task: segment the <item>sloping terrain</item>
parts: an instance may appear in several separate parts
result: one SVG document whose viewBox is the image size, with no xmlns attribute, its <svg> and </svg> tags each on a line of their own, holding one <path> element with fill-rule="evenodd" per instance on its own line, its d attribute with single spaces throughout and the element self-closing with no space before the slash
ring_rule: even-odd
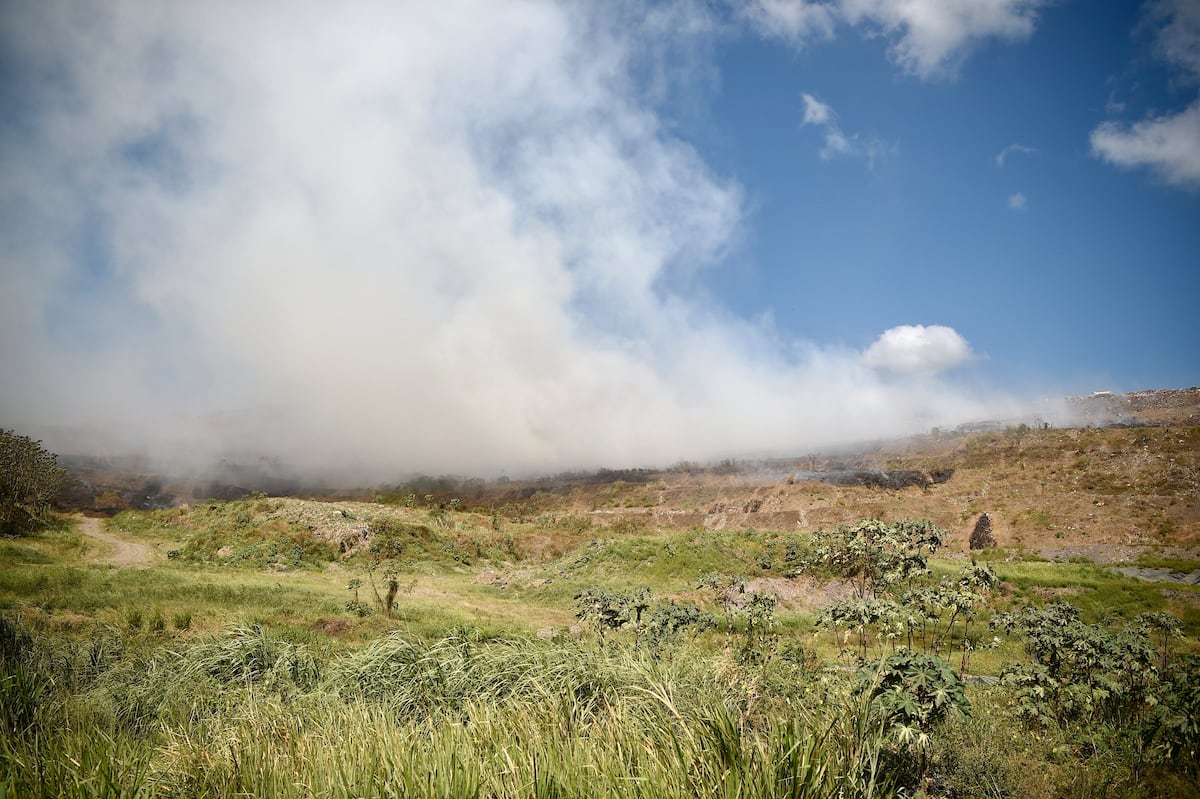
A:
<svg viewBox="0 0 1200 799">
<path fill-rule="evenodd" d="M 797 459 L 563 475 L 527 481 L 421 478 L 384 490 L 304 497 L 249 494 L 231 501 L 171 494 L 187 482 L 111 472 L 107 479 L 157 487 L 168 507 L 124 512 L 0 541 L 0 657 L 6 701 L 0 703 L 0 795 L 83 795 L 134 789 L 146 795 L 594 795 L 597 776 L 615 773 L 638 752 L 654 755 L 602 794 L 620 797 L 655 773 L 661 788 L 680 784 L 706 762 L 712 767 L 686 796 L 708 795 L 728 775 L 764 774 L 763 787 L 731 786 L 742 795 L 852 795 L 856 781 L 801 790 L 778 769 L 800 755 L 797 773 L 859 774 L 834 758 L 805 772 L 825 743 L 885 753 L 907 796 L 1194 796 L 1200 638 L 1197 460 L 1200 432 L 1190 409 L 1156 401 L 1145 407 L 1165 418 L 1139 421 L 1122 402 L 1115 426 L 1054 429 L 996 423 Z M 831 559 L 845 545 L 883 567 L 908 527 L 872 524 L 807 536 L 866 517 L 932 519 L 953 538 L 923 569 L 874 571 L 873 596 L 864 592 L 863 562 Z M 951 696 L 964 713 L 920 728 L 928 743 L 912 761 L 914 720 L 868 703 L 881 675 L 917 710 Z M 999 548 L 967 563 L 968 536 L 985 511 Z M 431 783 L 429 775 L 496 774 L 512 780 L 494 789 Z M 405 785 L 349 774 L 346 763 L 378 771 L 385 781 L 409 769 Z M 531 794 L 547 763 L 560 764 L 562 778 Z M 1102 395 L 1080 399 L 1085 408 L 1117 401 Z"/>
<path fill-rule="evenodd" d="M 78 524 L 80 532 L 104 545 L 104 550 L 94 555 L 94 561 L 97 563 L 114 565 L 122 567 L 135 567 L 153 562 L 157 558 L 154 549 L 148 545 L 119 538 L 105 531 L 99 519 L 91 517 L 81 517 Z"/>
<path fill-rule="evenodd" d="M 929 518 L 956 535 L 954 546 L 963 547 L 980 513 L 988 512 L 997 543 L 1033 547 L 1097 544 L 1196 545 L 1200 531 L 1200 475 L 1195 457 L 1200 446 L 1200 427 L 1180 428 L 1083 429 L 985 433 L 910 442 L 906 451 L 884 450 L 857 457 L 854 468 L 928 473 L 954 471 L 945 482 L 899 489 L 875 486 L 845 486 L 806 481 L 759 484 L 751 477 L 723 482 L 678 483 L 664 497 L 697 497 L 704 488 L 717 494 L 695 519 L 708 526 L 799 526 L 812 529 L 865 517 Z M 668 501 L 657 509 L 682 509 Z"/>
<path fill-rule="evenodd" d="M 704 527 L 712 529 L 817 529 L 867 517 L 931 519 L 953 535 L 949 550 L 964 549 L 979 515 L 988 512 L 997 544 L 1035 548 L 1092 548 L 1091 554 L 1104 560 L 1124 547 L 1179 547 L 1194 549 L 1200 545 L 1200 426 L 1158 426 L 1027 430 L 1019 428 L 979 433 L 949 433 L 912 438 L 842 458 L 811 457 L 798 462 L 735 465 L 725 474 L 683 467 L 598 485 L 556 484 L 514 487 L 505 494 L 479 497 L 474 503 L 483 506 L 525 501 L 544 511 L 583 513 L 601 525 L 633 520 L 655 527 Z"/>
<path fill-rule="evenodd" d="M 988 512 L 996 543 L 1106 561 L 1128 560 L 1146 548 L 1181 548 L 1192 555 L 1200 545 L 1200 388 L 1119 395 L 1104 392 L 1067 400 L 1081 427 L 1033 429 L 1024 424 L 980 423 L 962 431 L 942 431 L 832 454 L 817 453 L 774 461 L 727 461 L 714 465 L 680 464 L 667 469 L 606 470 L 520 481 L 419 477 L 381 495 L 376 491 L 344 492 L 333 498 L 321 487 L 282 482 L 286 469 L 271 462 L 266 484 L 258 486 L 255 469 L 223 465 L 224 473 L 245 485 L 154 475 L 147 463 L 133 461 L 67 460 L 80 482 L 72 506 L 111 512 L 130 507 L 171 507 L 213 496 L 224 499 L 258 490 L 408 507 L 451 503 L 485 517 L 525 523 L 544 517 L 571 517 L 580 524 L 636 530 L 709 529 L 811 530 L 869 517 L 928 518 L 952 534 L 949 551 L 963 550 L 980 515 Z M 332 523 L 322 511 L 302 525 L 320 532 Z"/>
</svg>

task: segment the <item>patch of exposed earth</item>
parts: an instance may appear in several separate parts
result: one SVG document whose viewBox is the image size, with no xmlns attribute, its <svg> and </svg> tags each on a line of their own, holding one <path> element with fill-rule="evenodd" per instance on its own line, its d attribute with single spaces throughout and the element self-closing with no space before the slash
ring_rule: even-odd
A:
<svg viewBox="0 0 1200 799">
<path fill-rule="evenodd" d="M 1200 570 L 1184 572 L 1161 568 L 1123 567 L 1110 570 L 1125 575 L 1152 582 L 1168 582 L 1186 585 L 1200 585 Z"/>
<path fill-rule="evenodd" d="M 1181 560 L 1200 560 L 1200 553 L 1193 549 L 1174 547 L 1152 549 L 1138 546 L 1097 544 L 1077 546 L 1045 547 L 1039 550 L 1040 556 L 1048 560 L 1061 561 L 1084 559 L 1100 565 L 1110 565 L 1109 571 L 1152 582 L 1163 582 L 1184 585 L 1200 585 L 1200 569 L 1187 572 L 1165 568 L 1156 568 L 1122 564 L 1135 564 L 1142 555 L 1149 554 L 1162 558 L 1177 558 Z"/>
<path fill-rule="evenodd" d="M 503 589 L 511 587 L 527 588 L 537 586 L 547 585 L 553 582 L 552 577 L 540 577 L 537 570 L 528 568 L 511 570 L 500 570 L 488 567 L 484 569 L 470 581 L 475 584 L 487 585 Z"/>
<path fill-rule="evenodd" d="M 105 532 L 99 519 L 88 517 L 81 517 L 78 523 L 79 530 L 85 535 L 112 548 L 110 552 L 92 557 L 93 562 L 124 567 L 135 567 L 147 564 L 157 559 L 158 554 L 150 545 L 124 540 Z"/>
<path fill-rule="evenodd" d="M 819 608 L 836 601 L 847 599 L 854 595 L 853 587 L 848 581 L 836 579 L 824 581 L 805 575 L 801 575 L 795 578 L 757 578 L 746 581 L 746 591 L 775 596 L 780 606 L 791 610 Z"/>
<path fill-rule="evenodd" d="M 1074 559 L 1084 559 L 1100 565 L 1126 564 L 1135 563 L 1143 554 L 1152 554 L 1158 557 L 1200 560 L 1200 551 L 1193 549 L 1180 547 L 1152 548 L 1141 546 L 1122 544 L 1092 544 L 1082 545 L 1042 547 L 1037 550 L 1039 556 L 1046 560 L 1059 561 L 1068 561 Z"/>
</svg>

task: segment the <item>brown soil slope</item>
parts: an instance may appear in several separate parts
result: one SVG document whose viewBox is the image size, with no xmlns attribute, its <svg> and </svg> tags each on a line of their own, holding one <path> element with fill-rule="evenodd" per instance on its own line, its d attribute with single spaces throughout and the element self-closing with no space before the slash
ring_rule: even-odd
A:
<svg viewBox="0 0 1200 799">
<path fill-rule="evenodd" d="M 664 474 L 645 484 L 618 483 L 561 497 L 557 507 L 590 513 L 598 521 L 640 517 L 652 525 L 816 529 L 867 517 L 931 519 L 956 536 L 951 549 L 963 549 L 980 513 L 988 512 L 998 544 L 1035 547 L 1104 544 L 1200 546 L 1200 427 L 1047 430 L 1012 433 L 975 434 L 906 442 L 906 446 L 857 457 L 857 468 L 886 471 L 954 472 L 945 482 L 902 488 L 831 484 L 760 475 Z"/>
<path fill-rule="evenodd" d="M 670 469 L 611 471 L 526 481 L 434 480 L 398 488 L 395 494 L 433 495 L 442 503 L 458 497 L 468 510 L 532 520 L 545 513 L 589 518 L 595 524 L 632 531 L 694 527 L 811 530 L 869 517 L 931 519 L 953 535 L 950 551 L 963 550 L 979 514 L 989 513 L 996 542 L 1101 558 L 1126 547 L 1169 546 L 1200 553 L 1200 388 L 1119 395 L 1104 393 L 1067 400 L 1081 427 L 1045 429 L 997 425 L 983 432 L 941 432 L 868 447 L 836 457 L 816 455 L 771 462 L 726 462 L 712 468 L 681 464 Z M 104 470 L 76 469 L 78 477 L 125 486 L 131 496 L 108 510 L 141 506 L 149 498 L 168 506 L 207 495 L 200 486 L 111 467 Z M 338 498 L 372 500 L 376 492 L 351 492 Z M 273 486 L 244 484 L 238 495 L 254 490 L 272 491 Z M 321 490 L 297 490 L 300 495 L 322 496 Z"/>
<path fill-rule="evenodd" d="M 1107 548 L 1163 546 L 1200 550 L 1200 389 L 1071 398 L 1081 416 L 1116 426 L 1034 430 L 1019 426 L 978 433 L 941 433 L 884 444 L 848 457 L 830 458 L 815 456 L 788 462 L 726 464 L 713 470 L 681 466 L 668 471 L 631 474 L 610 482 L 549 480 L 508 486 L 506 492 L 484 492 L 472 505 L 519 503 L 545 511 L 589 514 L 600 525 L 632 520 L 649 527 L 816 529 L 869 517 L 931 519 L 954 535 L 950 550 L 963 550 L 979 515 L 988 512 L 997 544 L 1038 548 L 1096 548 L 1078 553 L 1093 556 Z M 850 484 L 830 484 L 831 477 Z"/>
</svg>

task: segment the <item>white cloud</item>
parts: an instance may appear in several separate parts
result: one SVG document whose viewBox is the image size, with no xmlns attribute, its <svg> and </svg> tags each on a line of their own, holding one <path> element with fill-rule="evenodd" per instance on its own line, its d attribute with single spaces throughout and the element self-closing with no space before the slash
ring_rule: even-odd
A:
<svg viewBox="0 0 1200 799">
<path fill-rule="evenodd" d="M 1193 78 L 1200 77 L 1200 4 L 1192 0 L 1158 0 L 1147 5 L 1145 24 L 1159 28 L 1155 42 L 1156 50 L 1160 58 L 1190 74 Z"/>
<path fill-rule="evenodd" d="M 826 127 L 824 145 L 819 153 L 822 160 L 830 160 L 838 156 L 845 156 L 853 154 L 855 150 L 850 140 L 835 126 Z"/>
<path fill-rule="evenodd" d="M 855 151 L 850 141 L 842 132 L 837 122 L 837 115 L 830 106 L 807 93 L 801 94 L 804 107 L 802 125 L 812 125 L 822 129 L 824 136 L 824 144 L 819 153 L 821 160 L 829 160 L 840 155 L 850 155 Z"/>
<path fill-rule="evenodd" d="M 688 292 L 691 270 L 717 265 L 742 224 L 741 187 L 718 176 L 663 120 L 634 78 L 659 49 L 635 12 L 609 18 L 606 3 L 587 9 L 539 3 L 501 5 L 481 0 L 472 4 L 292 3 L 100 4 L 83 13 L 59 3 L 21 4 L 0 17 L 0 46 L 25 79 L 0 146 L 0 360 L 6 368 L 0 415 L 7 423 L 86 427 L 195 455 L 271 454 L 316 468 L 386 475 L 405 469 L 470 472 L 673 462 L 759 450 L 804 448 L 1001 414 L 992 403 L 932 381 L 892 385 L 853 352 L 781 339 L 769 326 L 733 319 Z M 666 31 L 704 31 L 702 25 L 655 25 L 654 37 Z"/>
<path fill-rule="evenodd" d="M 734 2 L 735 9 L 763 34 L 778 37 L 798 46 L 803 46 L 813 40 L 829 39 L 833 36 L 837 19 L 837 6 L 832 3 L 820 3 L 807 0 L 750 0 L 746 2 Z"/>
<path fill-rule="evenodd" d="M 1169 184 L 1187 187 L 1200 186 L 1200 97 L 1184 110 L 1150 117 L 1130 124 L 1109 120 L 1100 124 L 1091 132 L 1090 141 L 1094 155 L 1116 166 L 1128 168 L 1143 167 L 1149 169 Z M 1157 29 L 1155 45 L 1159 57 L 1182 71 L 1190 81 L 1200 80 L 1200 5 L 1192 0 L 1161 0 L 1147 5 L 1143 24 Z"/>
<path fill-rule="evenodd" d="M 1019 41 L 1030 37 L 1034 29 L 1038 10 L 1048 0 L 868 0 L 842 0 L 843 13 L 851 24 L 876 25 L 893 37 L 892 56 L 903 68 L 919 77 L 928 78 L 953 70 L 959 60 L 981 42 L 990 39 Z"/>
<path fill-rule="evenodd" d="M 1038 149 L 1018 143 L 1013 143 L 1002 149 L 995 157 L 996 166 L 1002 168 L 1004 166 L 1008 156 L 1015 154 L 1038 154 Z"/>
<path fill-rule="evenodd" d="M 802 93 L 802 98 L 804 105 L 804 115 L 803 124 L 825 125 L 832 122 L 835 116 L 830 106 L 826 104 L 807 93 Z"/>
<path fill-rule="evenodd" d="M 1200 186 L 1200 99 L 1178 114 L 1151 118 L 1127 126 L 1111 121 L 1103 123 L 1092 132 L 1090 139 L 1093 153 L 1109 163 L 1123 167 L 1145 167 L 1152 170 L 1168 183 L 1183 186 Z"/>
<path fill-rule="evenodd" d="M 993 39 L 1015 41 L 1029 38 L 1033 33 L 1039 9 L 1051 0 L 833 0 L 821 4 L 802 0 L 753 0 L 747 3 L 734 5 L 761 31 L 801 46 L 811 41 L 830 38 L 838 22 L 858 28 L 868 34 L 881 32 L 892 40 L 891 56 L 907 71 L 924 79 L 952 73 L 963 57 L 982 42 Z"/>
<path fill-rule="evenodd" d="M 870 367 L 901 374 L 927 376 L 937 374 L 967 363 L 975 357 L 967 341 L 954 328 L 938 325 L 902 325 L 887 330 L 863 353 L 862 361 Z"/>
<path fill-rule="evenodd" d="M 869 168 L 873 168 L 877 158 L 896 151 L 896 146 L 875 137 L 864 137 L 857 134 L 846 135 L 837 122 L 837 115 L 829 105 L 807 93 L 801 94 L 805 109 L 801 125 L 811 125 L 821 129 L 824 137 L 824 143 L 818 154 L 822 160 L 831 160 L 836 157 L 862 157 L 867 163 Z"/>
<path fill-rule="evenodd" d="M 1008 207 L 1013 210 L 1024 211 L 1027 207 L 1028 201 L 1027 197 L 1022 193 L 1018 192 L 1009 196 L 1008 201 Z"/>
</svg>

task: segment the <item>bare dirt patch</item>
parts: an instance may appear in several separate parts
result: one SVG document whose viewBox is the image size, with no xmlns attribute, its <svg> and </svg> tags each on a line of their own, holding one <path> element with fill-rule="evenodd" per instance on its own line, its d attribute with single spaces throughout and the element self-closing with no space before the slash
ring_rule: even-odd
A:
<svg viewBox="0 0 1200 799">
<path fill-rule="evenodd" d="M 158 554 L 150 545 L 124 540 L 105 532 L 99 519 L 88 517 L 80 517 L 78 524 L 79 529 L 84 535 L 101 542 L 112 549 L 108 552 L 91 557 L 92 561 L 97 563 L 115 565 L 121 567 L 137 567 L 146 565 L 158 559 Z"/>
<path fill-rule="evenodd" d="M 346 619 L 335 619 L 321 618 L 312 623 L 310 628 L 317 632 L 334 637 L 339 637 L 353 630 L 354 626 L 352 622 Z"/>
<path fill-rule="evenodd" d="M 1152 582 L 1169 582 L 1187 585 L 1200 585 L 1200 570 L 1185 572 L 1162 568 L 1127 567 L 1111 569 L 1114 571 L 1125 575 Z"/>
<path fill-rule="evenodd" d="M 1073 559 L 1085 559 L 1097 564 L 1110 565 L 1136 563 L 1144 554 L 1151 553 L 1160 557 L 1172 557 L 1184 559 L 1196 559 L 1198 554 L 1196 548 L 1172 547 L 1153 547 L 1129 545 L 1095 544 L 1085 545 L 1043 547 L 1038 550 L 1039 556 L 1046 560 L 1061 561 L 1069 561 Z"/>
<path fill-rule="evenodd" d="M 853 587 L 846 580 L 832 580 L 824 581 L 804 575 L 794 578 L 758 578 L 747 581 L 746 591 L 774 595 L 782 607 L 792 610 L 806 608 L 820 608 L 832 602 L 847 599 L 854 595 Z"/>
<path fill-rule="evenodd" d="M 535 580 L 537 572 L 533 569 L 499 570 L 490 567 L 484 569 L 471 580 L 471 584 L 488 585 L 502 589 L 506 589 L 512 586 L 520 588 L 528 588 L 535 584 L 542 585 L 549 584 L 550 579 Z"/>
</svg>

